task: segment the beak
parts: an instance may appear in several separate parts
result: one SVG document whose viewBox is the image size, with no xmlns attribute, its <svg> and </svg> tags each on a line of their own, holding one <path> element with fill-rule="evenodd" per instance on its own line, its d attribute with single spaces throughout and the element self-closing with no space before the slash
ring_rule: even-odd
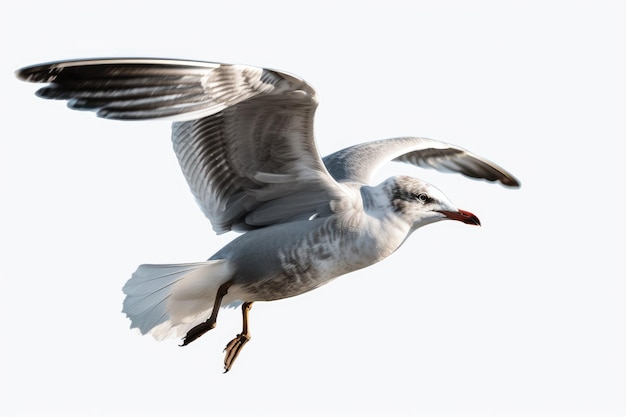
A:
<svg viewBox="0 0 626 417">
<path fill-rule="evenodd" d="M 460 221 L 467 224 L 480 226 L 481 225 L 480 221 L 477 216 L 476 216 L 470 212 L 462 210 L 456 211 L 438 211 L 449 219 Z"/>
</svg>

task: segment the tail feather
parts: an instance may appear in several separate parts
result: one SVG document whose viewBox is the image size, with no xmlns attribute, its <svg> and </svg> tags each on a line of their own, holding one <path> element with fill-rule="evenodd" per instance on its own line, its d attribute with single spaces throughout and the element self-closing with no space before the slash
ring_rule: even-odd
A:
<svg viewBox="0 0 626 417">
<path fill-rule="evenodd" d="M 212 260 L 196 263 L 155 265 L 151 264 L 140 265 L 128 282 L 124 285 L 123 290 L 126 295 L 123 305 L 123 311 L 131 321 L 131 328 L 138 328 L 143 335 L 149 333 L 158 339 L 182 335 L 192 327 L 208 318 L 211 312 L 215 296 L 220 285 L 228 281 L 233 276 L 226 260 Z"/>
</svg>

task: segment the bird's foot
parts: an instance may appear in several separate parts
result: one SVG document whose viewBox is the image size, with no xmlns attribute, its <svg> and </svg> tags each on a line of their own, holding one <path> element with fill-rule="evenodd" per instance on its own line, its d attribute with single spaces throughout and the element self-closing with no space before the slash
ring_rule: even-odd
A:
<svg viewBox="0 0 626 417">
<path fill-rule="evenodd" d="M 197 339 L 204 334 L 210 330 L 216 327 L 216 321 L 210 319 L 196 326 L 189 330 L 185 336 L 181 345 L 179 346 L 185 346 Z"/>
<path fill-rule="evenodd" d="M 228 372 L 232 366 L 235 360 L 239 354 L 242 348 L 251 338 L 249 334 L 242 333 L 237 335 L 234 339 L 229 342 L 224 351 L 226 352 L 224 363 L 224 373 Z"/>
</svg>

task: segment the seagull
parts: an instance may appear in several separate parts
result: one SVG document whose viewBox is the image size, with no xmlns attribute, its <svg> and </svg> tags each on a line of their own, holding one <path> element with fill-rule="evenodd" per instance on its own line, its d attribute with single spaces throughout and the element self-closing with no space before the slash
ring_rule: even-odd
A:
<svg viewBox="0 0 626 417">
<path fill-rule="evenodd" d="M 203 263 L 141 264 L 124 286 L 123 312 L 142 334 L 151 334 L 158 340 L 181 336 L 184 347 L 215 327 L 221 307 L 242 307 L 243 329 L 225 348 L 224 372 L 228 372 L 251 336 L 247 316 L 254 302 L 278 300 L 306 293 L 340 276 L 375 264 L 395 252 L 416 229 L 447 218 L 471 225 L 481 225 L 478 216 L 455 207 L 443 193 L 430 184 L 410 176 L 394 176 L 377 185 L 370 182 L 380 166 L 393 160 L 497 183 L 512 188 L 521 186 L 517 179 L 501 167 L 462 148 L 447 143 L 420 137 L 397 137 L 353 145 L 322 158 L 318 153 L 313 132 L 314 115 L 319 101 L 313 88 L 304 80 L 288 73 L 254 66 L 172 59 L 132 58 L 109 58 L 60 61 L 24 67 L 15 73 L 23 81 L 47 84 L 35 93 L 45 99 L 66 100 L 70 109 L 94 111 L 98 117 L 120 120 L 142 120 L 163 119 L 172 121 L 172 145 L 190 189 L 217 235 L 231 231 L 242 233 Z"/>
</svg>

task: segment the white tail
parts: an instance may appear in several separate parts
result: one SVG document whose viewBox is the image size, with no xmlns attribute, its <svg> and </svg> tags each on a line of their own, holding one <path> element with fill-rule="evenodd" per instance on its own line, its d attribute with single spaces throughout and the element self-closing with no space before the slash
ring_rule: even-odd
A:
<svg viewBox="0 0 626 417">
<path fill-rule="evenodd" d="M 169 337 L 181 336 L 194 326 L 206 320 L 210 315 L 218 288 L 230 279 L 232 274 L 226 260 L 212 260 L 198 263 L 156 265 L 150 264 L 140 265 L 128 282 L 124 285 L 123 290 L 126 295 L 123 304 L 123 311 L 131 321 L 131 328 L 137 327 L 143 334 L 149 333 L 159 340 Z"/>
</svg>

